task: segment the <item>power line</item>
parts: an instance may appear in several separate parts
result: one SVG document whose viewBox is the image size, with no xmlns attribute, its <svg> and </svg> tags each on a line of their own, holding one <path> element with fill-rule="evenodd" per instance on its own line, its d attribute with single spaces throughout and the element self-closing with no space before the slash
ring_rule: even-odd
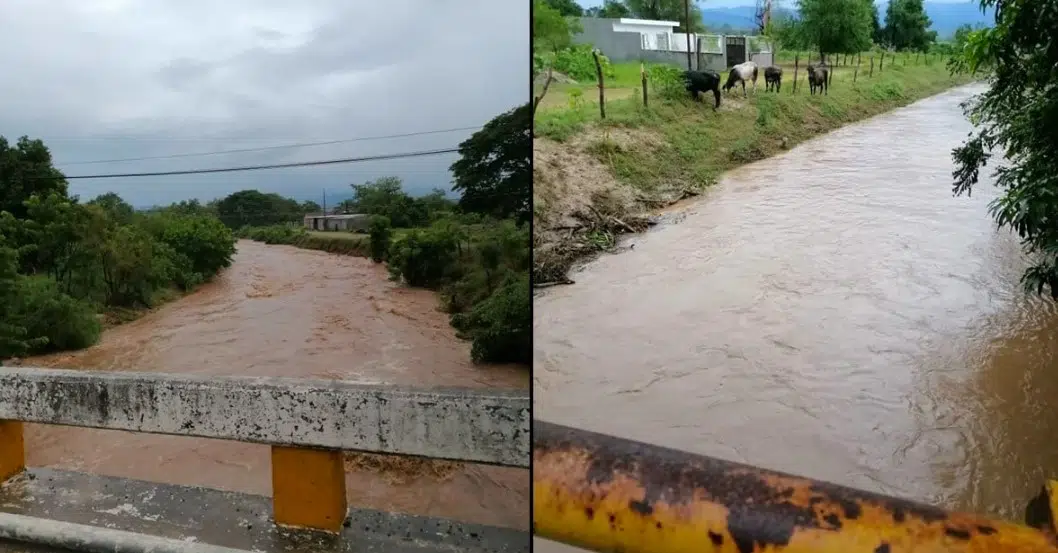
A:
<svg viewBox="0 0 1058 553">
<path fill-rule="evenodd" d="M 386 154 L 370 156 L 277 164 L 233 167 L 223 168 L 152 172 L 134 173 L 97 174 L 66 176 L 66 180 L 142 177 L 168 176 L 235 172 L 300 167 L 317 166 L 346 163 L 419 157 L 459 152 L 458 148 L 443 149 L 394 154 Z"/>
<path fill-rule="evenodd" d="M 292 148 L 309 147 L 374 140 L 420 136 L 470 130 L 479 130 L 482 126 L 465 127 L 398 134 L 363 137 L 316 142 L 300 143 L 263 147 L 223 150 L 208 152 L 139 157 L 131 158 L 121 158 L 62 163 L 62 165 L 82 165 L 163 159 L 195 157 L 265 151 Z"/>
</svg>

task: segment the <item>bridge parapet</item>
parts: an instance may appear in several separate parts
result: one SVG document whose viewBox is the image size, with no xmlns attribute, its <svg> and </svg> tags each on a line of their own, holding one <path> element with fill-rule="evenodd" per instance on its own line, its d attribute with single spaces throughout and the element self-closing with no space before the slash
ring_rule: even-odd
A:
<svg viewBox="0 0 1058 553">
<path fill-rule="evenodd" d="M 272 446 L 272 511 L 276 525 L 341 534 L 348 512 L 342 451 L 353 451 L 411 456 L 528 468 L 530 459 L 530 401 L 528 392 L 514 391 L 452 389 L 423 389 L 334 381 L 252 377 L 204 377 L 175 374 L 79 371 L 16 367 L 0 369 L 0 483 L 25 470 L 25 450 L 22 425 L 27 422 L 252 442 Z M 528 533 L 524 533 L 524 549 L 528 549 Z"/>
</svg>

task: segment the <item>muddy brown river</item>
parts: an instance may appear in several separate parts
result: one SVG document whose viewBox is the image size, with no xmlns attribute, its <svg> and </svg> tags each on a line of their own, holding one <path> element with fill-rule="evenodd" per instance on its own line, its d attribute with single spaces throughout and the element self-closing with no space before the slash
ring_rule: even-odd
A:
<svg viewBox="0 0 1058 553">
<path fill-rule="evenodd" d="M 810 141 L 780 156 L 730 172 L 706 196 L 681 209 L 678 222 L 630 239 L 635 249 L 601 258 L 571 276 L 577 284 L 550 289 L 535 299 L 534 416 L 541 419 L 966 510 L 1020 521 L 1026 501 L 1058 470 L 1058 311 L 1052 303 L 1024 294 L 1018 280 L 1025 261 L 1013 236 L 995 229 L 986 208 L 995 193 L 988 180 L 969 198 L 951 196 L 951 151 L 971 129 L 957 104 L 982 88 L 966 86 Z"/>
<path fill-rule="evenodd" d="M 240 240 L 234 265 L 211 284 L 134 322 L 106 331 L 99 345 L 84 351 L 26 359 L 24 364 L 51 367 L 205 374 L 330 378 L 401 385 L 528 388 L 530 379 L 525 368 L 471 365 L 468 344 L 457 339 L 433 292 L 400 287 L 388 281 L 385 269 L 365 259 Z M 269 447 L 224 441 L 49 426 L 29 425 L 26 434 L 28 464 L 163 482 L 271 495 Z M 429 463 L 393 457 L 350 455 L 347 459 L 347 487 L 351 506 L 436 516 L 523 529 L 529 529 L 529 471 L 469 464 Z"/>
</svg>

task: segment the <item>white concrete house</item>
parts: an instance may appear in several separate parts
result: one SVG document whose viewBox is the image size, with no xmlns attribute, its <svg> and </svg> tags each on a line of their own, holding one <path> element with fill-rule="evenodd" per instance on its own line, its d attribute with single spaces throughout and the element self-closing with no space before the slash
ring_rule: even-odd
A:
<svg viewBox="0 0 1058 553">
<path fill-rule="evenodd" d="M 674 45 L 673 30 L 681 24 L 676 21 L 668 21 L 648 20 L 629 18 L 621 18 L 613 23 L 613 32 L 631 32 L 640 34 L 642 50 L 672 50 Z"/>
<path fill-rule="evenodd" d="M 309 230 L 322 231 L 342 231 L 363 232 L 369 230 L 370 220 L 370 216 L 365 214 L 334 214 L 330 215 L 316 214 L 304 215 L 304 227 Z"/>
</svg>

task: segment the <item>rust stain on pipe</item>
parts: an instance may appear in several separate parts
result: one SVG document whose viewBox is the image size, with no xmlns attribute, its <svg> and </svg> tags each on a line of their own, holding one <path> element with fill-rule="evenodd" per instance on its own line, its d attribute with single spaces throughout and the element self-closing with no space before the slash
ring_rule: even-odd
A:
<svg viewBox="0 0 1058 553">
<path fill-rule="evenodd" d="M 961 513 L 951 513 L 935 507 L 773 471 L 551 424 L 533 421 L 533 530 L 539 536 L 599 552 L 644 553 L 753 553 L 760 552 L 813 553 L 991 552 L 1014 553 L 1058 552 L 1053 536 L 1027 526 Z"/>
</svg>

